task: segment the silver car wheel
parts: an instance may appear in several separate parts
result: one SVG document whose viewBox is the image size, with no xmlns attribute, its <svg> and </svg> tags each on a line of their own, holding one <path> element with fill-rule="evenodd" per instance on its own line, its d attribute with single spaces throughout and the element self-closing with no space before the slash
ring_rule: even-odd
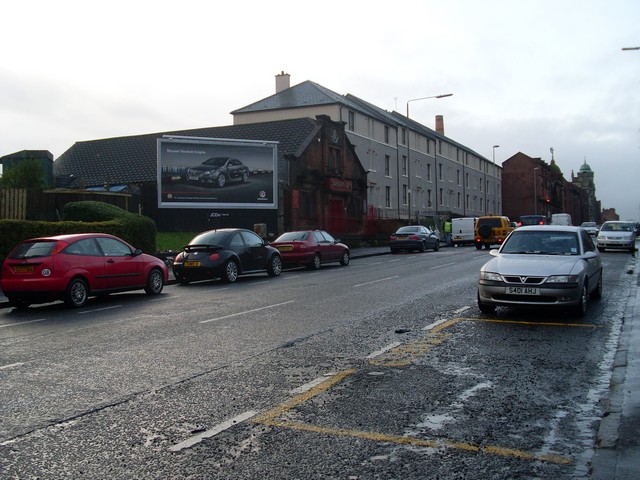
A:
<svg viewBox="0 0 640 480">
<path fill-rule="evenodd" d="M 238 277 L 238 267 L 237 263 L 233 260 L 229 260 L 225 266 L 225 273 L 224 280 L 229 283 L 237 282 Z"/>
</svg>

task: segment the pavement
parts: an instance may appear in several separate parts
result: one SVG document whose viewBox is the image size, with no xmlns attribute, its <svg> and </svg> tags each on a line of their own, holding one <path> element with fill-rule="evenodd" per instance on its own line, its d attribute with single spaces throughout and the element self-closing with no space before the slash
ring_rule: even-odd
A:
<svg viewBox="0 0 640 480">
<path fill-rule="evenodd" d="M 628 273 L 633 274 L 636 286 L 628 297 L 623 316 L 623 324 L 616 351 L 608 396 L 601 417 L 589 478 L 593 480 L 640 480 L 640 288 L 640 255 L 636 254 L 635 262 L 629 269 Z M 390 253 L 389 246 L 353 248 L 351 259 L 362 258 Z M 0 290 L 0 308 L 7 308 L 11 306 Z M 176 282 L 170 272 L 170 283 Z"/>
</svg>

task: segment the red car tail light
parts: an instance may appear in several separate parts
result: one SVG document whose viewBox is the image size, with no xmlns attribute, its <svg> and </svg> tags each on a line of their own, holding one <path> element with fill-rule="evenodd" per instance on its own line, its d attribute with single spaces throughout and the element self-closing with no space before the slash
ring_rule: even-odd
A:
<svg viewBox="0 0 640 480">
<path fill-rule="evenodd" d="M 409 237 L 412 240 L 418 240 L 421 238 L 417 235 L 413 234 Z"/>
<path fill-rule="evenodd" d="M 397 238 L 393 235 L 391 236 L 390 237 L 390 241 L 395 241 L 396 239 Z"/>
<path fill-rule="evenodd" d="M 211 254 L 209 257 L 210 260 L 215 262 L 216 261 L 220 259 L 220 255 L 218 253 L 214 253 L 215 254 Z"/>
</svg>

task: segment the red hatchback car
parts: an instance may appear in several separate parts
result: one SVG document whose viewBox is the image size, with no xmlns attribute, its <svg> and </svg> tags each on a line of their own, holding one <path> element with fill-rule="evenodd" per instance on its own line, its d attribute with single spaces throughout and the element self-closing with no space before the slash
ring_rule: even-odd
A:
<svg viewBox="0 0 640 480">
<path fill-rule="evenodd" d="M 162 260 L 133 247 L 121 239 L 112 235 L 97 233 L 72 234 L 38 238 L 26 240 L 17 245 L 3 262 L 0 286 L 12 306 L 19 308 L 26 308 L 31 304 L 62 300 L 69 306 L 80 307 L 85 304 L 89 296 L 106 293 L 139 289 L 143 289 L 150 295 L 159 295 L 168 279 L 168 267 Z"/>
<path fill-rule="evenodd" d="M 350 251 L 348 246 L 333 238 L 330 234 L 325 231 L 319 230 L 308 230 L 304 231 L 295 231 L 284 233 L 270 244 L 281 252 L 283 265 L 304 265 L 311 269 L 318 270 L 322 264 L 332 262 L 339 262 L 344 266 L 348 265 L 350 261 Z"/>
</svg>

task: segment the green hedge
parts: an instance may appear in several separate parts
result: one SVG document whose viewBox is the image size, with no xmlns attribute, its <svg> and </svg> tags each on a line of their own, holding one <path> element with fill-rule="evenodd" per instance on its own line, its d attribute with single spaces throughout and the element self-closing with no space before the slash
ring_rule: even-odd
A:
<svg viewBox="0 0 640 480">
<path fill-rule="evenodd" d="M 113 205 L 94 201 L 85 202 L 71 202 L 65 205 L 62 214 L 63 221 L 57 222 L 9 220 L 0 220 L 0 261 L 2 261 L 15 245 L 26 239 L 30 238 L 73 233 L 108 233 L 119 237 L 147 253 L 156 254 L 156 229 L 155 222 L 150 218 L 130 213 Z"/>
</svg>

